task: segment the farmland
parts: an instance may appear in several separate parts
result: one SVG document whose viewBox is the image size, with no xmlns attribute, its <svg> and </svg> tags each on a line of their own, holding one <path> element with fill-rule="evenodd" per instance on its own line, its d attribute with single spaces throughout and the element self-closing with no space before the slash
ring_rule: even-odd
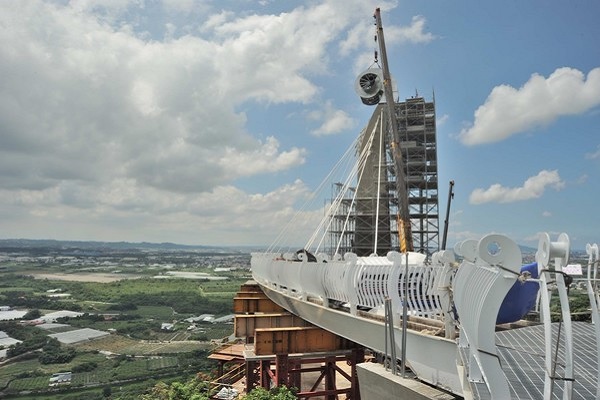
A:
<svg viewBox="0 0 600 400">
<path fill-rule="evenodd" d="M 22 342 L 6 349 L 9 355 L 0 363 L 0 395 L 6 398 L 42 398 L 46 399 L 103 398 L 110 392 L 113 399 L 133 399 L 158 382 L 185 379 L 200 372 L 211 373 L 217 366 L 206 358 L 212 348 L 232 334 L 233 328 L 226 316 L 231 314 L 233 296 L 243 282 L 249 279 L 248 254 L 223 251 L 198 251 L 191 249 L 144 249 L 120 247 L 82 248 L 61 246 L 5 248 L 0 241 L 0 305 L 15 310 L 27 311 L 25 321 L 2 321 L 0 330 Z M 50 346 L 49 337 L 64 332 L 93 332 L 102 333 L 96 339 Z M 52 374 L 71 372 L 69 382 L 49 385 Z M 54 321 L 44 320 L 45 316 L 61 315 L 68 313 Z M 44 357 L 40 355 L 52 351 Z"/>
</svg>

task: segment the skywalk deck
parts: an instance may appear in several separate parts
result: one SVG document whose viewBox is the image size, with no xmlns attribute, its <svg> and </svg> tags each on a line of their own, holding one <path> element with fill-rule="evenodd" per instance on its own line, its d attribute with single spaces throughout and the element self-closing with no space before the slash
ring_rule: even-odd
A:
<svg viewBox="0 0 600 400">
<path fill-rule="evenodd" d="M 543 399 L 544 389 L 544 338 L 543 325 L 539 325 L 497 332 L 496 341 L 502 368 L 509 382 L 512 398 L 521 399 Z M 584 322 L 573 322 L 574 352 L 573 350 L 574 366 L 573 400 L 580 400 L 596 398 L 596 376 L 597 372 L 596 357 L 596 342 L 593 324 Z M 492 399 L 484 383 L 473 383 L 472 388 L 477 399 L 482 400 Z M 556 379 L 553 389 L 553 399 L 563 399 L 563 380 Z M 559 349 L 555 376 L 562 376 L 562 371 L 564 364 L 564 354 Z M 558 337 L 559 323 L 552 324 L 554 338 Z"/>
</svg>

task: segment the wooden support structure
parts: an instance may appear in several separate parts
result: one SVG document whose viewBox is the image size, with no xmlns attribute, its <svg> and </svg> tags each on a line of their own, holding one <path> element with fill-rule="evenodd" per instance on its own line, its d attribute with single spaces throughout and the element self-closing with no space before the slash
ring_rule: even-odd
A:
<svg viewBox="0 0 600 400">
<path fill-rule="evenodd" d="M 208 357 L 219 362 L 219 376 L 223 375 L 224 365 L 228 363 L 245 364 L 245 389 L 247 393 L 258 386 L 266 388 L 282 385 L 298 389 L 297 397 L 302 399 L 319 398 L 327 400 L 338 399 L 341 394 L 347 399 L 360 400 L 356 364 L 364 361 L 364 350 L 352 342 L 315 326 L 288 312 L 267 298 L 256 283 L 250 281 L 242 285 L 234 300 L 235 325 L 234 336 L 244 341 L 217 349 Z"/>
<path fill-rule="evenodd" d="M 265 297 L 259 297 L 253 296 L 249 297 L 245 296 L 236 296 L 233 300 L 233 309 L 235 314 L 258 313 L 264 313 L 285 312 L 285 310 L 281 307 L 269 299 Z"/>
<path fill-rule="evenodd" d="M 338 399 L 340 395 L 344 395 L 346 399 L 360 400 L 356 363 L 364 362 L 364 351 L 361 347 L 349 350 L 330 352 L 303 354 L 287 354 L 283 353 L 269 356 L 246 355 L 246 391 L 248 392 L 259 386 L 267 388 L 282 385 L 298 389 L 297 397 L 301 399 L 308 399 L 317 397 L 329 400 Z M 314 378 L 307 382 L 302 375 L 312 374 Z M 343 369 L 349 365 L 351 370 Z"/>
<path fill-rule="evenodd" d="M 353 348 L 355 344 L 330 332 L 314 326 L 309 327 L 269 328 L 255 330 L 254 353 L 258 355 L 322 352 Z"/>
<path fill-rule="evenodd" d="M 244 314 L 237 314 L 235 317 L 234 336 L 240 338 L 246 338 L 246 342 L 250 343 L 254 342 L 255 329 L 274 328 L 297 327 L 309 326 L 309 324 L 304 320 L 288 312 L 283 313 L 266 313 Z"/>
</svg>

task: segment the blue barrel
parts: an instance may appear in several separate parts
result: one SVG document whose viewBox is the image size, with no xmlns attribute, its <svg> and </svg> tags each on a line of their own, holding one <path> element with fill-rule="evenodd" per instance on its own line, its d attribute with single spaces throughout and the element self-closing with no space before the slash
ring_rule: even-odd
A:
<svg viewBox="0 0 600 400">
<path fill-rule="evenodd" d="M 517 281 L 508 292 L 501 306 L 498 314 L 496 323 L 501 324 L 513 322 L 520 320 L 535 306 L 537 295 L 539 288 L 539 283 L 530 281 L 523 282 Z M 528 271 L 531 275 L 531 278 L 538 279 L 538 266 L 536 262 L 531 264 L 525 265 L 521 268 L 521 273 Z"/>
</svg>

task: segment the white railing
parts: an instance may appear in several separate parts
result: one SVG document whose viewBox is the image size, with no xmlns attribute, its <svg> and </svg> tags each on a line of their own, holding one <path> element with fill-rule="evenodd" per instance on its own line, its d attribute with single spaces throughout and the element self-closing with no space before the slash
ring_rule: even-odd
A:
<svg viewBox="0 0 600 400">
<path fill-rule="evenodd" d="M 317 255 L 317 262 L 309 262 L 302 253 L 297 257 L 291 254 L 252 254 L 252 270 L 254 279 L 264 285 L 302 299 L 317 298 L 328 306 L 332 300 L 346 306 L 353 315 L 359 310 L 376 310 L 382 307 L 387 297 L 391 299 L 395 310 L 401 310 L 405 300 L 411 315 L 441 319 L 444 314 L 440 301 L 437 280 L 442 279 L 447 285 L 447 279 L 441 275 L 443 264 L 431 265 L 424 264 L 425 256 L 417 253 L 408 253 L 408 274 L 405 274 L 406 255 L 391 251 L 387 257 L 358 257 L 352 253 L 346 253 L 343 258 L 337 257 L 330 259 L 323 255 Z M 408 296 L 404 297 L 406 287 Z"/>
<path fill-rule="evenodd" d="M 598 272 L 600 260 L 600 252 L 598 244 L 591 244 L 587 243 L 586 250 L 588 256 L 587 277 L 587 290 L 590 302 L 592 315 L 592 320 L 595 330 L 596 338 L 600 338 L 600 294 L 598 291 Z M 596 365 L 597 369 L 596 382 L 596 398 L 600 399 L 600 340 L 596 340 Z"/>
<path fill-rule="evenodd" d="M 454 305 L 452 284 L 455 274 L 456 265 L 455 264 L 456 260 L 454 251 L 447 250 L 443 250 L 432 254 L 432 264 L 442 266 L 437 269 L 437 274 L 435 280 L 434 290 L 437 294 L 437 297 L 442 314 L 442 320 L 444 321 L 445 337 L 449 339 L 455 339 L 456 335 L 455 322 L 455 313 L 453 309 Z"/>
<path fill-rule="evenodd" d="M 460 332 L 459 345 L 466 355 L 465 366 L 468 380 L 472 382 L 480 382 L 485 384 L 493 398 L 504 399 L 510 398 L 510 389 L 500 363 L 495 342 L 495 333 L 496 319 L 502 303 L 508 292 L 520 275 L 522 258 L 518 245 L 507 237 L 500 235 L 487 235 L 478 242 L 468 241 L 454 248 L 464 259 L 457 272 L 453 282 L 454 301 L 460 320 Z"/>
<path fill-rule="evenodd" d="M 547 233 L 541 233 L 536 258 L 538 264 L 540 288 L 540 300 L 539 308 L 544 325 L 545 359 L 544 400 L 550 400 L 554 395 L 554 387 L 562 382 L 563 399 L 568 400 L 572 398 L 572 393 L 574 377 L 573 352 L 573 336 L 569 303 L 565 276 L 562 270 L 568 263 L 570 252 L 570 239 L 565 233 L 560 234 L 557 241 L 552 241 Z M 558 294 L 561 311 L 561 326 L 562 338 L 554 337 L 551 324 L 550 297 L 549 284 L 554 280 Z M 562 362 L 563 377 L 556 376 L 558 351 L 557 343 L 562 343 L 564 358 Z M 553 259 L 553 269 L 550 267 Z"/>
<path fill-rule="evenodd" d="M 480 382 L 486 385 L 492 398 L 510 398 L 510 388 L 501 367 L 495 342 L 495 329 L 498 312 L 508 292 L 516 281 L 537 281 L 540 286 L 538 307 L 544 327 L 545 357 L 544 399 L 553 398 L 554 385 L 562 384 L 563 400 L 571 399 L 573 388 L 573 340 L 567 289 L 568 283 L 562 270 L 568 264 L 570 244 L 567 234 L 561 234 L 556 242 L 551 241 L 548 234 L 541 234 L 536 257 L 539 278 L 534 279 L 526 273 L 521 273 L 522 259 L 519 247 L 510 239 L 501 235 L 487 235 L 478 241 L 470 240 L 458 244 L 453 251 L 447 250 L 433 254 L 431 263 L 427 265 L 423 255 L 415 253 L 403 254 L 391 252 L 385 257 L 357 257 L 353 252 L 331 258 L 321 254 L 316 255 L 317 262 L 310 262 L 304 254 L 252 254 L 252 270 L 254 279 L 264 286 L 302 300 L 319 299 L 324 306 L 334 306 L 340 310 L 347 310 L 353 315 L 357 315 L 359 310 L 382 313 L 386 299 L 390 299 L 397 314 L 405 303 L 410 316 L 416 315 L 443 321 L 447 339 L 455 339 L 456 326 L 460 328 L 457 344 L 465 356 L 460 365 L 465 381 Z M 600 301 L 597 289 L 599 261 L 598 244 L 587 247 L 589 258 L 587 274 L 587 281 L 597 342 L 598 386 L 597 397 L 600 398 Z M 552 331 L 550 308 L 550 290 L 553 286 L 557 289 L 561 307 L 562 335 L 559 339 Z M 556 357 L 557 343 L 561 344 L 560 376 L 556 376 Z M 456 266 L 455 253 L 462 258 L 461 266 Z M 393 319 L 396 323 L 400 320 L 396 314 Z"/>
</svg>

